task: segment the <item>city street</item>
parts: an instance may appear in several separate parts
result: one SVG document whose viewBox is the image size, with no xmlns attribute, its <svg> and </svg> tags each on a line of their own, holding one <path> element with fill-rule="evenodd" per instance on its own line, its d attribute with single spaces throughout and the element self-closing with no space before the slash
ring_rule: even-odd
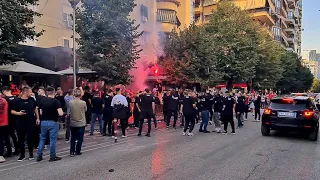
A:
<svg viewBox="0 0 320 180">
<path fill-rule="evenodd" d="M 260 132 L 260 122 L 252 122 L 252 115 L 243 128 L 236 130 L 236 135 L 225 135 L 213 133 L 203 134 L 198 132 L 198 124 L 195 128 L 195 137 L 182 136 L 182 129 L 174 130 L 165 130 L 163 122 L 158 130 L 152 130 L 151 138 L 145 137 L 137 137 L 136 129 L 131 129 L 126 139 L 120 138 L 118 143 L 114 144 L 110 137 L 103 137 L 96 133 L 94 137 L 86 135 L 82 156 L 69 157 L 69 146 L 60 139 L 57 151 L 59 156 L 64 158 L 59 162 L 48 162 L 48 156 L 45 156 L 42 162 L 31 161 L 27 160 L 22 163 L 16 162 L 17 157 L 8 159 L 6 163 L 0 165 L 0 174 L 1 180 L 37 179 L 42 180 L 72 180 L 76 179 L 107 180 L 179 180 L 211 179 L 218 180 L 261 180 L 265 179 L 280 180 L 317 180 L 320 176 L 320 149 L 318 143 L 309 141 L 299 135 L 284 135 L 276 133 L 269 137 L 263 137 Z M 211 124 L 208 129 L 214 129 Z"/>
</svg>

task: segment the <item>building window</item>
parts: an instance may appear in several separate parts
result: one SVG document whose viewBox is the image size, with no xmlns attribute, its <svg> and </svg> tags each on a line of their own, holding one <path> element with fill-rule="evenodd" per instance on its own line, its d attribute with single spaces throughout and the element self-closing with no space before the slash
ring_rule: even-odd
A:
<svg viewBox="0 0 320 180">
<path fill-rule="evenodd" d="M 67 27 L 69 28 L 73 28 L 73 20 L 71 14 L 63 13 L 63 21 L 65 22 Z"/>
<path fill-rule="evenodd" d="M 70 48 L 70 41 L 68 39 L 64 39 L 64 47 L 66 47 Z"/>
<path fill-rule="evenodd" d="M 148 19 L 148 7 L 143 5 L 142 3 L 141 7 L 140 11 L 141 9 L 141 14 L 142 22 L 146 22 Z"/>
</svg>

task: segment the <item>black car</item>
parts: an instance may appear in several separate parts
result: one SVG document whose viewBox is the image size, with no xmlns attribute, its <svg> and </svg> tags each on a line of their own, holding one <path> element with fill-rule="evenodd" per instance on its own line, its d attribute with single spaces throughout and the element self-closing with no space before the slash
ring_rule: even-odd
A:
<svg viewBox="0 0 320 180">
<path fill-rule="evenodd" d="M 303 132 L 308 133 L 308 138 L 313 141 L 317 141 L 319 128 L 319 111 L 317 107 L 311 99 L 307 97 L 285 97 L 281 98 L 276 98 L 272 99 L 269 107 L 264 110 L 262 117 L 261 132 L 263 136 L 270 136 L 270 130 L 283 130 L 293 132 Z"/>
</svg>

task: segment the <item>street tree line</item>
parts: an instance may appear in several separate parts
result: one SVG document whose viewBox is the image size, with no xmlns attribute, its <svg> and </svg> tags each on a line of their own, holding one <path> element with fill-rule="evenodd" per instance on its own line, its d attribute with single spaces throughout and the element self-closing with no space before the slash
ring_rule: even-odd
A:
<svg viewBox="0 0 320 180">
<path fill-rule="evenodd" d="M 249 82 L 255 89 L 264 88 L 271 88 L 289 92 L 298 91 L 305 91 L 310 89 L 313 81 L 313 76 L 308 68 L 302 66 L 300 57 L 296 54 L 285 50 L 279 43 L 274 40 L 268 29 L 256 23 L 252 18 L 248 12 L 242 10 L 230 1 L 223 1 L 218 6 L 211 16 L 209 22 L 201 26 L 192 25 L 188 28 L 178 33 L 174 31 L 167 40 L 164 49 L 165 55 L 162 59 L 161 63 L 165 74 L 170 81 L 180 84 L 188 82 L 199 82 L 204 85 L 212 86 L 221 83 L 227 83 L 229 90 L 234 82 Z"/>
<path fill-rule="evenodd" d="M 311 88 L 313 77 L 309 70 L 302 66 L 299 56 L 294 53 L 286 51 L 278 42 L 274 41 L 268 30 L 255 23 L 249 13 L 242 10 L 229 1 L 222 1 L 212 15 L 208 23 L 201 26 L 192 25 L 179 33 L 173 31 L 164 44 L 165 55 L 159 59 L 165 75 L 171 83 L 181 84 L 187 82 L 198 82 L 202 84 L 211 86 L 221 83 L 227 83 L 230 88 L 234 82 L 251 82 L 255 88 L 274 88 L 289 91 L 304 91 Z M 87 67 L 97 72 L 100 78 L 110 84 L 127 84 L 131 82 L 130 69 L 134 68 L 141 50 L 137 42 L 142 33 L 138 31 L 138 26 L 129 16 L 136 5 L 133 0 L 110 0 L 106 1 L 92 0 L 82 0 L 82 7 L 76 11 L 76 30 L 80 37 L 77 41 L 79 46 L 77 53 L 77 58 L 83 66 Z M 36 32 L 33 25 L 34 17 L 42 15 L 27 7 L 37 5 L 38 0 L 7 0 L 0 2 L 0 12 L 3 16 L 0 20 L 0 64 L 7 64 L 17 60 L 18 55 L 14 50 L 19 43 L 29 39 L 33 40 L 40 36 L 44 31 Z"/>
</svg>

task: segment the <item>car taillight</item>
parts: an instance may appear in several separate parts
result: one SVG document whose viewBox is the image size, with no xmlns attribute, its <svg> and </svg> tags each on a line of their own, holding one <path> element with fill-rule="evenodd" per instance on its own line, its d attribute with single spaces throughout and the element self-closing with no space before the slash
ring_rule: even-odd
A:
<svg viewBox="0 0 320 180">
<path fill-rule="evenodd" d="M 272 110 L 268 108 L 267 108 L 265 109 L 264 110 L 264 114 L 269 115 L 271 114 Z"/>
<path fill-rule="evenodd" d="M 311 110 L 306 110 L 303 112 L 303 116 L 308 117 L 310 117 L 314 115 L 314 112 Z"/>
</svg>

